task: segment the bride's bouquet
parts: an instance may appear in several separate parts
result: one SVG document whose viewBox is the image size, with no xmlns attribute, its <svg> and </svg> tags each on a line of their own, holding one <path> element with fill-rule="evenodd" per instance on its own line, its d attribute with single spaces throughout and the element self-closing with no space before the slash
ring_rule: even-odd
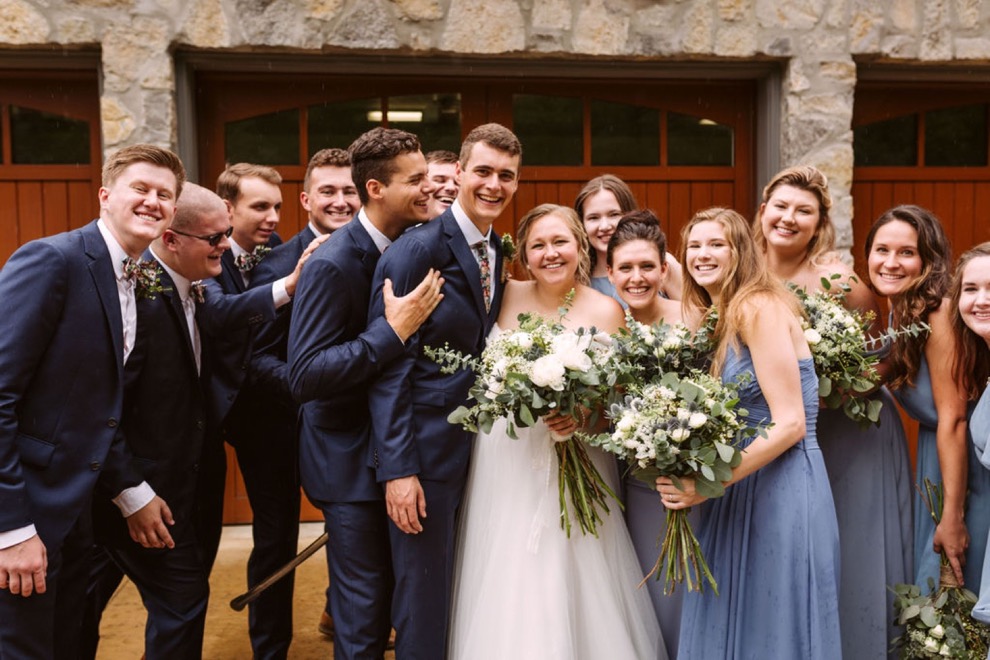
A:
<svg viewBox="0 0 990 660">
<path fill-rule="evenodd" d="M 592 328 L 566 329 L 560 322 L 529 314 L 520 314 L 519 329 L 492 334 L 480 358 L 474 358 L 446 348 L 426 348 L 425 353 L 449 373 L 466 367 L 478 375 L 469 393 L 474 405 L 459 407 L 448 416 L 448 421 L 471 431 L 489 432 L 497 419 L 506 418 L 508 436 L 517 438 L 516 429 L 534 426 L 541 417 L 554 414 L 568 415 L 584 422 L 594 423 L 598 409 L 615 383 L 614 375 L 608 372 L 611 350 L 611 337 Z M 582 440 L 573 436 L 553 438 L 559 464 L 558 486 L 562 527 L 570 537 L 571 524 L 567 499 L 572 503 L 581 532 L 597 535 L 597 524 L 601 521 L 599 506 L 608 512 L 608 497 L 616 498 L 592 463 Z M 566 312 L 566 307 L 561 309 L 561 318 Z"/>
<path fill-rule="evenodd" d="M 685 375 L 668 372 L 655 381 L 627 394 L 622 402 L 612 404 L 607 415 L 614 423 L 614 431 L 589 438 L 589 442 L 628 461 L 633 475 L 652 486 L 660 475 L 669 477 L 680 487 L 679 477 L 694 478 L 696 493 L 709 498 L 721 497 L 725 491 L 724 483 L 732 478 L 732 471 L 741 461 L 740 446 L 744 439 L 761 433 L 762 429 L 748 426 L 744 418 L 748 411 L 738 407 L 738 384 L 724 383 L 703 372 L 695 371 Z M 702 591 L 706 580 L 717 595 L 718 589 L 687 516 L 687 510 L 667 510 L 666 532 L 656 564 L 646 577 L 654 576 L 665 579 L 665 592 L 672 592 L 677 582 L 686 582 L 689 591 Z"/>
<path fill-rule="evenodd" d="M 847 417 L 862 424 L 878 423 L 882 404 L 880 400 L 859 396 L 879 386 L 881 379 L 877 366 L 892 341 L 902 334 L 914 336 L 928 330 L 927 326 L 916 324 L 900 329 L 889 329 L 877 338 L 868 338 L 868 330 L 873 319 L 871 314 L 864 315 L 843 306 L 844 292 L 832 292 L 830 280 L 822 277 L 823 291 L 808 294 L 803 288 L 791 285 L 805 312 L 806 318 L 802 320 L 804 335 L 810 347 L 819 381 L 819 396 L 827 408 L 843 410 Z"/>
<path fill-rule="evenodd" d="M 703 368 L 708 357 L 709 347 L 704 338 L 693 332 L 683 324 L 670 325 L 662 322 L 651 326 L 639 322 L 627 314 L 626 320 L 627 328 L 621 328 L 613 337 L 610 370 L 619 385 L 639 386 L 644 383 L 653 382 L 667 372 L 682 373 Z"/>
</svg>

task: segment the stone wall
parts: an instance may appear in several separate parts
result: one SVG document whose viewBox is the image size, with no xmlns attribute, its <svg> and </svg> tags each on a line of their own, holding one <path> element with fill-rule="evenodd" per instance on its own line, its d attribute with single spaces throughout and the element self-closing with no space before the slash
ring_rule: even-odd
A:
<svg viewBox="0 0 990 660">
<path fill-rule="evenodd" d="M 249 50 L 338 51 L 402 54 L 456 53 L 517 56 L 550 53 L 615 58 L 736 61 L 770 57 L 787 61 L 782 91 L 781 163 L 814 163 L 830 175 L 840 246 L 851 245 L 852 111 L 856 74 L 854 54 L 918 63 L 990 60 L 990 2 L 973 0 L 65 0 L 0 0 L 0 47 L 100 46 L 104 78 L 101 101 L 104 148 L 108 151 L 139 141 L 176 146 L 175 76 L 171 53 L 174 47 Z"/>
</svg>

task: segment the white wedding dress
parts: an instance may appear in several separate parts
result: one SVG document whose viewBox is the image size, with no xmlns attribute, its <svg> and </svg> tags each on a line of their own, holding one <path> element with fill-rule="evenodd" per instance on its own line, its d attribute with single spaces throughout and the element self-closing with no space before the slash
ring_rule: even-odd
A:
<svg viewBox="0 0 990 660">
<path fill-rule="evenodd" d="M 489 434 L 481 433 L 476 439 L 460 517 L 448 655 L 453 660 L 525 660 L 666 660 L 666 654 L 648 592 L 637 587 L 643 577 L 619 506 L 614 501 L 598 527 L 598 537 L 583 535 L 572 512 L 572 531 L 569 539 L 560 525 L 556 454 L 546 426 L 541 421 L 533 428 L 517 429 L 518 440 L 508 437 L 504 420 L 497 421 Z M 615 461 L 598 449 L 588 448 L 592 460 L 611 488 L 617 492 L 619 479 Z"/>
</svg>

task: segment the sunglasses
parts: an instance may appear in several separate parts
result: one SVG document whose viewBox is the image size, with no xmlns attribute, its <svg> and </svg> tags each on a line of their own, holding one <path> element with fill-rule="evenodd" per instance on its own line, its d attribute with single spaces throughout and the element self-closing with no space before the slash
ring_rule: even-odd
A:
<svg viewBox="0 0 990 660">
<path fill-rule="evenodd" d="M 173 229 L 169 229 L 172 233 L 194 238 L 208 242 L 210 246 L 215 247 L 220 243 L 223 238 L 229 238 L 232 234 L 233 228 L 231 225 L 227 230 L 213 234 L 205 236 L 196 235 Z"/>
</svg>

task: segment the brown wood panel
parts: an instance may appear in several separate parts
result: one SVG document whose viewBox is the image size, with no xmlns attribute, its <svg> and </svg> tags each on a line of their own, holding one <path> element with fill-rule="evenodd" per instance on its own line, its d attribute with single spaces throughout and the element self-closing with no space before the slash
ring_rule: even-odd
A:
<svg viewBox="0 0 990 660">
<path fill-rule="evenodd" d="M 988 241 L 990 241 L 990 223 L 985 218 L 985 213 L 990 207 L 990 184 L 985 183 L 974 186 L 974 213 L 981 213 L 980 219 L 974 223 L 974 230 L 973 241 L 974 245 Z"/>
<path fill-rule="evenodd" d="M 68 214 L 69 228 L 76 228 L 84 226 L 99 215 L 98 185 L 94 185 L 90 182 L 80 182 L 72 181 L 67 183 Z"/>
<path fill-rule="evenodd" d="M 19 229 L 17 221 L 17 215 L 18 211 L 17 202 L 16 183 L 0 181 L 0 263 L 5 262 L 21 243 L 19 235 Z"/>
<path fill-rule="evenodd" d="M 975 184 L 971 182 L 959 182 L 954 185 L 954 206 L 951 218 L 951 232 L 953 248 L 953 254 L 957 256 L 974 244 L 975 213 L 974 202 Z"/>
<path fill-rule="evenodd" d="M 69 227 L 68 216 L 68 204 L 67 183 L 63 181 L 50 181 L 42 183 L 43 215 L 44 230 L 46 235 L 67 231 Z"/>
<path fill-rule="evenodd" d="M 17 186 L 17 205 L 20 229 L 19 237 L 22 243 L 45 236 L 44 228 L 43 215 L 42 185 L 38 182 L 19 182 Z"/>
</svg>

